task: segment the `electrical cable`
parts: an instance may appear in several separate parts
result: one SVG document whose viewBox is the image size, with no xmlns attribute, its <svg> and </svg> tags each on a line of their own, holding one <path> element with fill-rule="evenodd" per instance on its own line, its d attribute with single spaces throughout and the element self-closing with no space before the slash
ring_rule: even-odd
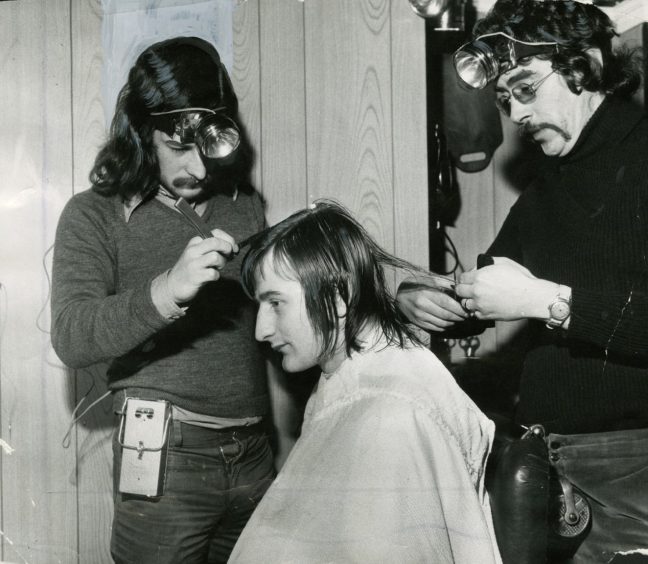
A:
<svg viewBox="0 0 648 564">
<path fill-rule="evenodd" d="M 73 411 L 71 416 L 72 418 L 65 434 L 62 440 L 62 446 L 66 449 L 70 446 L 71 440 L 71 434 L 75 424 L 94 407 L 104 399 L 111 394 L 110 389 L 94 401 L 77 416 L 76 415 L 82 404 L 94 388 L 95 385 L 93 381 L 89 389 L 79 401 Z"/>
</svg>

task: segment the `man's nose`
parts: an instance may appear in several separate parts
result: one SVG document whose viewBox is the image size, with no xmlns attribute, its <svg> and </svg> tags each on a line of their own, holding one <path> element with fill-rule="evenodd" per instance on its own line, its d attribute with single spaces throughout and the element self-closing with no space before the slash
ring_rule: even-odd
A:
<svg viewBox="0 0 648 564">
<path fill-rule="evenodd" d="M 187 151 L 187 161 L 185 167 L 186 172 L 198 180 L 203 180 L 206 176 L 207 171 L 201 154 L 197 146 L 193 146 L 190 151 Z"/>
<path fill-rule="evenodd" d="M 267 341 L 271 337 L 274 332 L 274 325 L 271 321 L 270 317 L 264 310 L 263 305 L 261 305 L 257 313 L 255 332 L 255 336 L 256 340 L 260 341 Z"/>
<path fill-rule="evenodd" d="M 525 104 L 519 101 L 515 97 L 511 97 L 510 104 L 510 118 L 515 124 L 520 125 L 527 121 L 531 116 L 531 104 Z"/>
</svg>

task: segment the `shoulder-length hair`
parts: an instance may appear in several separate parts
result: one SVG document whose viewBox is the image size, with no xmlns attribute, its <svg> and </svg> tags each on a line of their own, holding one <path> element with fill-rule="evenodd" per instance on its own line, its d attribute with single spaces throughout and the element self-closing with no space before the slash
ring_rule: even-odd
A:
<svg viewBox="0 0 648 564">
<path fill-rule="evenodd" d="M 159 184 L 159 168 L 153 145 L 153 126 L 150 118 L 151 112 L 161 112 L 199 106 L 208 109 L 225 108 L 224 112 L 238 124 L 238 102 L 228 74 L 215 48 L 204 40 L 193 37 L 178 37 L 154 44 L 142 52 L 129 72 L 128 79 L 119 94 L 107 141 L 98 154 L 90 174 L 90 180 L 95 190 L 105 195 L 118 193 L 127 198 L 139 193 L 144 195 Z"/>
<path fill-rule="evenodd" d="M 550 58 L 553 69 L 563 76 L 572 92 L 579 93 L 582 89 L 623 97 L 630 97 L 640 85 L 641 75 L 638 52 L 624 47 L 613 49 L 612 40 L 617 34 L 609 17 L 596 6 L 571 0 L 498 0 L 485 17 L 477 22 L 473 31 L 475 36 L 501 31 L 519 40 L 530 42 L 556 42 L 559 48 L 551 55 L 541 55 L 537 58 Z M 598 47 L 602 55 L 602 66 L 587 50 Z"/>
<path fill-rule="evenodd" d="M 347 355 L 362 349 L 361 332 L 366 327 L 379 325 L 389 343 L 405 347 L 409 342 L 420 343 L 419 339 L 397 311 L 394 298 L 388 289 L 385 279 L 384 267 L 402 268 L 422 272 L 419 268 L 384 251 L 344 207 L 333 201 L 319 200 L 314 207 L 296 213 L 259 235 L 244 258 L 241 269 L 243 285 L 249 295 L 254 296 L 258 278 L 262 273 L 262 263 L 271 253 L 274 269 L 299 282 L 304 290 L 306 310 L 314 330 L 322 344 L 322 357 L 334 352 L 338 336 L 339 322 L 336 304 L 340 298 L 346 306 L 344 330 Z"/>
</svg>

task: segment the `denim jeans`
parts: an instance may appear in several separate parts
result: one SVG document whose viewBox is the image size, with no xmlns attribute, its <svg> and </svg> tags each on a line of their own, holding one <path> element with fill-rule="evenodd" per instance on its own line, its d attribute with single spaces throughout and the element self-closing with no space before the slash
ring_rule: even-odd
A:
<svg viewBox="0 0 648 564">
<path fill-rule="evenodd" d="M 174 421 L 170 430 L 164 491 L 161 497 L 148 498 L 118 493 L 118 483 L 121 460 L 121 449 L 115 436 L 113 441 L 115 500 L 111 545 L 111 554 L 117 564 L 207 564 L 225 563 L 245 524 L 275 476 L 273 457 L 267 436 L 262 432 L 239 438 L 236 433 L 211 430 Z"/>
<path fill-rule="evenodd" d="M 547 438 L 550 459 L 553 466 L 584 494 L 591 507 L 592 517 L 592 528 L 570 562 L 581 564 L 609 563 L 617 552 L 648 548 L 648 429 L 640 429 L 598 433 L 571 435 L 550 434 Z"/>
</svg>

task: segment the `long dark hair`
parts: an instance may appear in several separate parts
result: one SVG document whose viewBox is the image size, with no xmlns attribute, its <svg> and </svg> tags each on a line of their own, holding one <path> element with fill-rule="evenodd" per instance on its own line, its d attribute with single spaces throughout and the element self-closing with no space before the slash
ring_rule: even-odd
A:
<svg viewBox="0 0 648 564">
<path fill-rule="evenodd" d="M 274 267 L 299 281 L 304 291 L 306 309 L 311 323 L 322 344 L 322 357 L 334 352 L 338 334 L 338 317 L 336 304 L 339 296 L 347 306 L 344 328 L 347 355 L 362 348 L 360 333 L 366 327 L 378 324 L 389 343 L 404 347 L 409 342 L 420 343 L 418 337 L 397 311 L 394 299 L 385 282 L 384 267 L 402 268 L 422 272 L 419 268 L 384 251 L 342 205 L 332 201 L 319 200 L 314 207 L 297 212 L 263 233 L 255 240 L 244 258 L 241 269 L 243 285 L 250 296 L 254 296 L 257 281 L 264 258 L 272 252 Z"/>
<path fill-rule="evenodd" d="M 138 58 L 129 73 L 127 82 L 119 94 L 108 140 L 98 154 L 90 174 L 90 180 L 95 190 L 105 195 L 119 193 L 126 198 L 138 193 L 145 194 L 158 185 L 159 168 L 153 145 L 153 127 L 150 117 L 151 112 L 160 112 L 191 107 L 201 107 L 209 109 L 224 107 L 227 115 L 239 124 L 237 98 L 226 70 L 215 48 L 204 40 L 193 37 L 178 37 L 150 45 Z M 243 149 L 241 159 L 247 153 Z"/>
<path fill-rule="evenodd" d="M 530 42 L 556 42 L 559 48 L 551 56 L 540 55 L 539 58 L 549 58 L 552 63 L 552 68 L 565 77 L 567 83 L 572 92 L 577 93 L 582 89 L 627 98 L 638 89 L 641 81 L 641 74 L 637 51 L 623 47 L 612 49 L 612 40 L 617 34 L 609 17 L 596 6 L 570 0 L 498 0 L 485 17 L 476 23 L 472 34 L 477 36 L 500 31 L 520 40 Z M 586 50 L 597 47 L 602 53 L 602 66 Z"/>
</svg>

